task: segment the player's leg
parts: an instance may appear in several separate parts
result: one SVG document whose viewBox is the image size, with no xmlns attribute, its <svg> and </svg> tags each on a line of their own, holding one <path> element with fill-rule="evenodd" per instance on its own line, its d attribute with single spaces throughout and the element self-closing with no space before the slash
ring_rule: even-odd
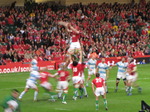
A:
<svg viewBox="0 0 150 112">
<path fill-rule="evenodd" d="M 37 87 L 34 87 L 31 89 L 35 90 L 34 95 L 34 101 L 37 101 L 38 91 L 39 91 Z"/>
<path fill-rule="evenodd" d="M 129 79 L 127 83 L 127 95 L 130 96 L 132 95 L 132 79 Z"/>
<path fill-rule="evenodd" d="M 75 83 L 77 84 L 74 84 L 74 92 L 73 99 L 76 100 L 77 98 L 77 96 L 80 84 L 79 83 Z"/>
<path fill-rule="evenodd" d="M 72 79 L 74 87 L 74 92 L 73 99 L 76 100 L 77 98 L 78 91 L 80 86 L 81 78 L 81 77 L 74 76 L 76 77 L 72 77 Z"/>
<path fill-rule="evenodd" d="M 125 90 L 127 93 L 127 79 L 125 78 L 123 78 L 123 81 L 125 86 Z"/>
<path fill-rule="evenodd" d="M 65 104 L 67 104 L 66 99 L 68 93 L 68 89 L 69 83 L 66 81 L 64 81 L 62 85 L 63 93 L 62 103 Z"/>
<path fill-rule="evenodd" d="M 26 84 L 24 91 L 20 94 L 19 99 L 20 100 L 21 100 L 23 96 L 27 93 L 30 88 L 31 88 L 32 84 L 30 81 L 27 81 Z"/>
<path fill-rule="evenodd" d="M 106 93 L 103 94 L 102 92 L 103 95 L 102 95 L 104 102 L 105 109 L 108 110 L 107 104 Z"/>
<path fill-rule="evenodd" d="M 104 87 L 106 91 L 106 93 L 108 93 L 108 89 L 107 82 L 106 74 L 100 74 L 100 77 L 104 79 L 105 83 L 105 87 Z"/>
<path fill-rule="evenodd" d="M 57 85 L 57 87 L 56 91 L 58 94 L 58 98 L 61 99 L 63 92 L 63 90 L 61 88 L 61 82 L 59 81 Z"/>
<path fill-rule="evenodd" d="M 84 87 L 83 83 L 81 83 L 79 88 L 80 92 L 81 93 L 80 98 L 83 98 L 84 91 Z"/>
<path fill-rule="evenodd" d="M 135 74 L 133 77 L 133 79 L 132 86 L 137 88 L 139 93 L 143 92 L 142 91 L 142 89 L 137 83 L 137 76 L 139 75 Z"/>
<path fill-rule="evenodd" d="M 120 78 L 116 78 L 116 87 L 115 92 L 119 91 L 118 90 L 118 86 L 120 81 Z"/>
<path fill-rule="evenodd" d="M 46 82 L 40 85 L 46 90 L 46 91 L 50 96 L 51 100 L 50 98 L 51 101 L 55 101 L 55 99 L 56 93 L 54 92 L 53 91 L 52 85 L 48 82 Z"/>
<path fill-rule="evenodd" d="M 99 108 L 99 103 L 98 99 L 99 101 L 99 96 L 96 96 L 95 107 L 96 105 L 96 110 L 100 109 Z"/>
<path fill-rule="evenodd" d="M 135 80 L 132 84 L 132 86 L 137 88 L 139 93 L 143 92 L 142 91 L 142 89 L 136 82 Z"/>
<path fill-rule="evenodd" d="M 82 78 L 83 88 L 85 97 L 88 97 L 87 91 L 85 85 L 84 86 L 85 80 L 84 74 L 83 72 Z"/>
<path fill-rule="evenodd" d="M 28 92 L 29 88 L 27 88 L 29 87 L 25 88 L 23 92 L 21 92 L 21 94 L 19 96 L 19 100 L 21 100 L 24 95 Z"/>
<path fill-rule="evenodd" d="M 89 85 L 89 82 L 91 78 L 92 74 L 92 71 L 88 70 L 88 76 L 86 82 L 86 87 L 90 86 Z"/>
<path fill-rule="evenodd" d="M 100 90 L 101 89 L 97 88 L 96 89 L 94 93 L 96 97 L 94 98 L 96 98 L 95 101 L 96 110 L 100 109 L 99 108 L 99 102 Z"/>
</svg>

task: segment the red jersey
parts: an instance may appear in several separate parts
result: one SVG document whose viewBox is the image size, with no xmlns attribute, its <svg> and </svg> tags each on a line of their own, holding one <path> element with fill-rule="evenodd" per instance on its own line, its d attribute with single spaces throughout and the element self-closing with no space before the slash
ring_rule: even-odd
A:
<svg viewBox="0 0 150 112">
<path fill-rule="evenodd" d="M 71 68 L 73 72 L 73 76 L 81 76 L 82 74 L 81 75 L 82 69 L 82 64 L 80 63 L 79 62 L 77 66 L 73 66 L 71 63 Z"/>
<path fill-rule="evenodd" d="M 71 35 L 72 42 L 78 42 L 80 37 L 80 34 L 78 34 L 74 32 L 72 32 Z"/>
<path fill-rule="evenodd" d="M 104 79 L 100 77 L 96 77 L 96 78 L 92 80 L 92 84 L 93 84 L 97 87 L 95 88 L 103 87 L 104 81 Z"/>
<path fill-rule="evenodd" d="M 59 81 L 67 81 L 67 77 L 69 76 L 69 72 L 68 71 L 60 70 L 58 72 L 59 77 Z"/>
<path fill-rule="evenodd" d="M 81 66 L 81 72 L 84 73 L 84 70 L 86 66 L 87 65 L 82 63 Z"/>
<path fill-rule="evenodd" d="M 40 83 L 48 82 L 48 77 L 51 77 L 51 74 L 47 72 L 41 72 L 40 75 L 41 76 L 40 79 Z"/>
<path fill-rule="evenodd" d="M 131 72 L 134 68 L 135 67 L 137 66 L 133 63 L 130 63 L 128 66 L 128 70 L 130 71 L 131 69 Z M 130 73 L 129 74 L 129 75 L 133 75 L 137 72 L 132 72 Z"/>
</svg>

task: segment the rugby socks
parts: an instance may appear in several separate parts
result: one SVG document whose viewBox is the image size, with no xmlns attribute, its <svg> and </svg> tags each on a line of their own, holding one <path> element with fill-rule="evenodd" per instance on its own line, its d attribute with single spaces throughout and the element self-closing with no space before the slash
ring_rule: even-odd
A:
<svg viewBox="0 0 150 112">
<path fill-rule="evenodd" d="M 105 85 L 106 93 L 108 93 L 108 87 L 106 86 Z"/>
<path fill-rule="evenodd" d="M 59 99 L 62 95 L 62 92 L 64 91 L 60 90 L 58 93 L 58 97 Z"/>
<path fill-rule="evenodd" d="M 74 97 L 77 97 L 78 88 L 74 88 Z"/>
<path fill-rule="evenodd" d="M 83 89 L 84 89 L 84 95 L 87 95 L 87 91 L 85 85 Z"/>
<path fill-rule="evenodd" d="M 63 96 L 62 102 L 63 100 L 63 102 L 66 101 L 67 93 L 64 93 Z"/>
<path fill-rule="evenodd" d="M 116 86 L 117 91 L 118 90 L 118 86 Z"/>
<path fill-rule="evenodd" d="M 132 87 L 130 87 L 132 86 L 128 87 L 127 91 L 127 95 L 130 96 L 132 95 Z"/>
<path fill-rule="evenodd" d="M 20 94 L 19 99 L 23 99 L 22 98 L 26 92 L 24 91 Z"/>
<path fill-rule="evenodd" d="M 36 90 L 34 93 L 34 101 L 38 100 L 37 99 L 38 92 Z"/>
<path fill-rule="evenodd" d="M 108 100 L 104 99 L 104 105 L 106 109 L 107 107 L 107 101 Z"/>
<path fill-rule="evenodd" d="M 96 110 L 100 109 L 99 108 L 98 100 L 96 100 L 95 104 L 96 106 Z"/>
<path fill-rule="evenodd" d="M 79 91 L 80 89 L 81 96 L 83 96 L 84 90 L 84 88 L 80 88 Z"/>
<path fill-rule="evenodd" d="M 55 92 L 49 92 L 51 99 L 55 99 L 55 96 L 57 96 Z"/>
</svg>

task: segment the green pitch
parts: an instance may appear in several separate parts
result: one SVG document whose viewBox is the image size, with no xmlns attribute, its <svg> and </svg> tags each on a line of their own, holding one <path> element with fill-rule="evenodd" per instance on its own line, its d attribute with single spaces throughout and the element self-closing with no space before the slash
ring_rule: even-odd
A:
<svg viewBox="0 0 150 112">
<path fill-rule="evenodd" d="M 140 102 L 141 100 L 145 100 L 149 105 L 150 103 L 150 64 L 145 64 L 147 65 L 138 65 L 138 68 L 139 78 L 137 82 L 142 88 L 142 94 L 138 93 L 136 88 L 133 89 L 133 95 L 131 96 L 127 96 L 124 89 L 123 81 L 120 81 L 118 93 L 114 93 L 115 84 L 115 80 L 117 71 L 117 67 L 114 67 L 114 68 L 110 70 L 110 73 L 108 81 L 108 88 L 109 92 L 107 95 L 107 97 L 109 112 L 138 112 L 140 109 Z M 39 89 L 38 102 L 33 102 L 33 96 L 34 92 L 35 91 L 31 90 L 23 97 L 21 104 L 21 108 L 22 112 L 92 112 L 96 111 L 95 108 L 95 97 L 92 92 L 91 85 L 87 88 L 88 94 L 88 98 L 84 97 L 83 99 L 77 99 L 76 101 L 72 100 L 73 92 L 72 82 L 70 82 L 69 91 L 67 98 L 67 105 L 61 103 L 61 99 L 60 101 L 59 99 L 55 102 L 48 101 L 49 96 L 45 93 L 43 89 L 39 86 Z M 9 95 L 10 91 L 10 90 L 15 88 L 22 92 L 25 86 L 26 79 L 28 78 L 29 74 L 30 73 L 12 73 L 8 74 L 0 74 L 0 104 L 4 98 L 5 97 Z M 102 98 L 100 97 L 99 103 L 100 105 L 100 110 L 98 111 L 104 112 L 106 112 L 105 111 Z M 57 83 L 55 79 L 50 79 L 51 84 L 52 82 L 53 88 L 56 88 Z M 0 106 L 0 112 L 3 112 L 2 108 Z M 85 74 L 87 77 L 87 70 L 85 70 Z M 55 73 L 57 71 L 50 71 L 51 73 Z M 93 75 L 92 80 L 94 77 Z"/>
</svg>

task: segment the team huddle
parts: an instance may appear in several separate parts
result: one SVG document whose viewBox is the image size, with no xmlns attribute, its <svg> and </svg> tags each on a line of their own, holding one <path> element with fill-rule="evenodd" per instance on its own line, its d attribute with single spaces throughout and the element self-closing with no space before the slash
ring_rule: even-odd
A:
<svg viewBox="0 0 150 112">
<path fill-rule="evenodd" d="M 108 93 L 107 81 L 109 76 L 109 69 L 110 69 L 114 66 L 118 66 L 118 71 L 116 79 L 116 85 L 115 92 L 119 91 L 118 90 L 118 85 L 121 78 L 124 82 L 125 86 L 125 90 L 128 96 L 132 95 L 132 86 L 137 87 L 139 92 L 142 90 L 140 86 L 136 84 L 136 81 L 138 76 L 137 72 L 137 68 L 133 58 L 129 58 L 129 59 L 122 58 L 122 60 L 111 66 L 107 64 L 105 58 L 102 58 L 100 63 L 99 64 L 95 55 L 91 55 L 89 60 L 85 63 L 83 61 L 83 53 L 82 48 L 79 41 L 79 34 L 84 32 L 79 31 L 77 26 L 71 24 L 67 22 L 60 21 L 58 24 L 64 26 L 69 33 L 70 31 L 71 37 L 71 43 L 65 58 L 63 62 L 59 65 L 59 67 L 58 71 L 54 74 L 49 73 L 47 68 L 43 68 L 39 70 L 37 59 L 37 55 L 36 57 L 35 55 L 31 63 L 31 70 L 29 78 L 27 79 L 25 88 L 23 92 L 19 95 L 19 99 L 21 100 L 25 94 L 26 93 L 27 93 L 30 88 L 35 90 L 34 95 L 34 101 L 37 101 L 38 92 L 37 81 L 38 79 L 40 82 L 40 86 L 44 88 L 50 96 L 51 101 L 55 101 L 56 97 L 61 98 L 62 98 L 62 102 L 63 104 L 67 104 L 66 98 L 68 93 L 68 91 L 69 81 L 72 79 L 74 90 L 74 95 L 72 96 L 73 100 L 77 100 L 78 96 L 81 98 L 85 96 L 85 97 L 89 97 L 88 96 L 86 88 L 89 86 L 90 80 L 92 75 L 95 75 L 95 78 L 91 81 L 93 93 L 95 95 L 96 99 L 96 110 L 100 109 L 99 108 L 99 96 L 103 97 L 105 109 L 108 110 L 106 95 L 106 93 Z M 53 89 L 51 84 L 49 81 L 49 77 L 58 79 L 58 83 L 55 91 L 54 89 Z M 88 72 L 87 79 L 85 79 L 84 69 L 87 68 Z M 68 67 L 72 69 L 72 73 L 71 73 L 67 71 Z M 80 94 L 79 96 L 79 92 L 80 90 Z"/>
</svg>

